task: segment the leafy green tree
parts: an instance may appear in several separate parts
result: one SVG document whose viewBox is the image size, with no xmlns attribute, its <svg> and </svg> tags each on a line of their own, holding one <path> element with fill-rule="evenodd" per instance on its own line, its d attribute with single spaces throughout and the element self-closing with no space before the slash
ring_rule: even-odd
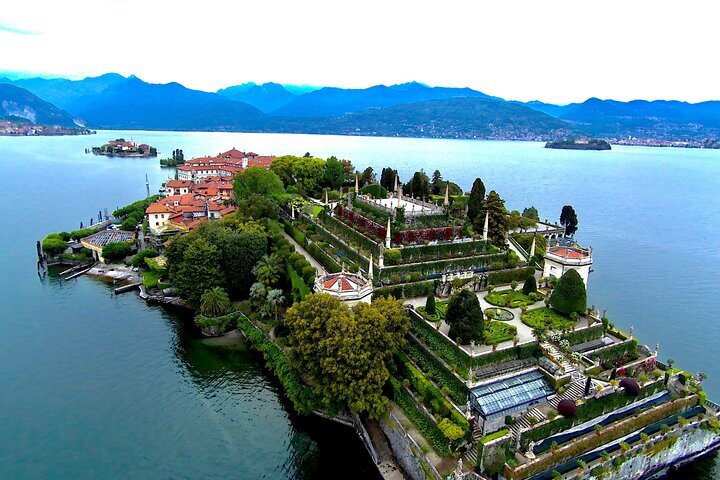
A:
<svg viewBox="0 0 720 480">
<path fill-rule="evenodd" d="M 436 169 L 433 173 L 431 181 L 432 188 L 432 192 L 435 196 L 445 192 L 441 192 L 442 183 L 442 176 L 440 171 Z"/>
<path fill-rule="evenodd" d="M 293 171 L 296 181 L 296 185 L 301 191 L 308 195 L 316 197 L 320 195 L 323 182 L 323 178 L 325 173 L 325 160 L 312 157 L 304 157 L 297 160 L 294 164 Z"/>
<path fill-rule="evenodd" d="M 122 260 L 126 257 L 132 253 L 132 243 L 126 242 L 112 242 L 104 245 L 102 252 L 102 256 L 106 262 L 117 262 Z"/>
<path fill-rule="evenodd" d="M 381 175 L 380 184 L 388 191 L 394 191 L 395 179 L 398 171 L 390 167 L 382 168 Z M 398 182 L 400 181 L 398 177 Z"/>
<path fill-rule="evenodd" d="M 201 297 L 200 310 L 203 315 L 210 316 L 221 316 L 227 313 L 231 309 L 232 305 L 226 291 L 220 287 L 214 287 L 204 293 Z"/>
<path fill-rule="evenodd" d="M 529 294 L 537 291 L 537 286 L 536 282 L 535 277 L 531 275 L 525 282 L 522 289 L 522 293 L 526 295 L 530 295 Z"/>
<path fill-rule="evenodd" d="M 276 219 L 279 212 L 279 208 L 276 202 L 271 199 L 256 193 L 253 193 L 246 198 L 239 201 L 238 206 L 239 211 L 245 216 L 254 219 L 260 219 L 265 218 L 272 219 Z"/>
<path fill-rule="evenodd" d="M 268 287 L 276 286 L 280 280 L 280 276 L 283 270 L 283 263 L 281 258 L 276 255 L 263 255 L 253 269 L 253 273 L 257 276 L 257 281 Z"/>
<path fill-rule="evenodd" d="M 401 302 L 391 298 L 376 299 L 372 305 L 361 303 L 351 309 L 336 298 L 326 294 L 310 294 L 304 300 L 293 305 L 287 312 L 285 322 L 289 332 L 288 339 L 302 374 L 310 380 L 314 390 L 328 409 L 346 409 L 353 413 L 367 412 L 375 419 L 386 412 L 388 402 L 382 390 L 390 375 L 388 367 L 393 360 L 393 352 L 405 342 L 404 337 L 408 330 L 408 321 Z"/>
<path fill-rule="evenodd" d="M 552 308 L 561 313 L 569 315 L 574 312 L 579 313 L 585 312 L 587 308 L 587 298 L 585 285 L 582 279 L 576 270 L 570 269 L 560 278 L 551 296 L 550 301 Z"/>
<path fill-rule="evenodd" d="M 522 217 L 531 219 L 536 221 L 540 221 L 539 215 L 537 209 L 533 206 L 529 207 L 526 207 L 523 211 L 522 213 Z"/>
<path fill-rule="evenodd" d="M 504 200 L 493 190 L 488 194 L 484 205 L 487 212 L 489 212 L 488 233 L 488 238 L 495 246 L 501 246 L 505 244 L 505 237 L 507 229 L 506 222 L 507 222 L 506 211 L 504 205 Z M 481 212 L 475 219 L 473 226 L 477 232 L 482 232 L 484 228 L 485 212 Z"/>
<path fill-rule="evenodd" d="M 140 268 L 146 268 L 145 258 L 153 258 L 159 256 L 159 252 L 153 248 L 141 250 L 134 255 L 130 261 L 129 265 Z"/>
<path fill-rule="evenodd" d="M 484 337 L 484 320 L 482 311 L 477 296 L 473 292 L 463 289 L 451 298 L 447 309 L 445 322 L 450 326 L 448 337 L 466 344 L 473 340 L 476 341 L 482 341 Z"/>
<path fill-rule="evenodd" d="M 476 178 L 472 186 L 468 202 L 468 206 L 467 217 L 471 222 L 475 223 L 477 218 L 479 217 L 483 208 L 483 202 L 484 204 L 486 190 L 484 184 L 480 178 Z M 482 226 L 480 230 L 482 232 Z"/>
<path fill-rule="evenodd" d="M 325 163 L 324 167 L 323 180 L 322 185 L 334 189 L 338 189 L 343 183 L 345 179 L 345 172 L 342 164 L 335 156 L 331 156 Z"/>
<path fill-rule="evenodd" d="M 344 159 L 341 162 L 343 166 L 345 174 L 345 183 L 347 184 L 354 183 L 354 176 L 356 172 L 355 167 L 350 160 Z"/>
<path fill-rule="evenodd" d="M 46 236 L 42 243 L 41 247 L 43 251 L 51 255 L 55 255 L 63 253 L 69 246 L 68 242 L 60 238 L 55 234 L 51 234 Z"/>
<path fill-rule="evenodd" d="M 403 194 L 412 194 L 412 196 L 424 199 L 428 197 L 430 193 L 430 182 L 428 177 L 422 169 L 421 171 L 416 172 L 408 183 L 403 186 L 404 190 Z"/>
<path fill-rule="evenodd" d="M 285 187 L 288 187 L 295 184 L 294 169 L 294 165 L 299 157 L 289 155 L 276 157 L 271 164 L 270 170 L 280 178 Z"/>
<path fill-rule="evenodd" d="M 241 200 L 247 198 L 252 194 L 257 194 L 271 198 L 276 200 L 280 200 L 285 192 L 282 181 L 274 172 L 258 167 L 249 167 L 246 170 L 235 175 L 233 185 L 236 200 Z"/>
<path fill-rule="evenodd" d="M 431 291 L 428 296 L 426 302 L 425 309 L 427 314 L 431 315 L 435 315 L 436 311 L 436 305 L 434 293 Z"/>
<path fill-rule="evenodd" d="M 367 167 L 363 172 L 360 178 L 360 182 L 363 186 L 375 184 L 377 183 L 377 180 L 374 171 L 372 167 Z"/>
<path fill-rule="evenodd" d="M 223 285 L 225 280 L 220 266 L 220 253 L 217 248 L 200 235 L 190 235 L 173 240 L 166 251 L 170 265 L 169 271 L 170 279 L 180 295 L 192 306 L 199 306 L 203 293 L 215 287 Z"/>
<path fill-rule="evenodd" d="M 562 209 L 560 217 L 560 222 L 565 228 L 565 234 L 568 236 L 572 236 L 577 231 L 578 219 L 576 213 L 574 209 L 571 205 L 565 205 Z"/>
</svg>

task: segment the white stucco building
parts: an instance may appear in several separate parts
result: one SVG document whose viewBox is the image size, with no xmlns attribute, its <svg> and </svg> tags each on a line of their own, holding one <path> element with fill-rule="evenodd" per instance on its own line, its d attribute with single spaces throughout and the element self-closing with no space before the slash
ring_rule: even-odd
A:
<svg viewBox="0 0 720 480">
<path fill-rule="evenodd" d="M 371 303 L 373 290 L 372 282 L 361 275 L 342 271 L 342 272 L 321 275 L 316 278 L 314 290 L 318 293 L 326 293 L 335 297 L 352 307 L 361 302 L 367 303 Z"/>
<path fill-rule="evenodd" d="M 543 277 L 549 278 L 554 277 L 560 278 L 566 272 L 571 269 L 576 270 L 585 283 L 587 289 L 589 275 L 592 264 L 592 249 L 584 249 L 577 246 L 565 246 L 559 245 L 548 248 L 544 256 L 544 260 Z"/>
</svg>

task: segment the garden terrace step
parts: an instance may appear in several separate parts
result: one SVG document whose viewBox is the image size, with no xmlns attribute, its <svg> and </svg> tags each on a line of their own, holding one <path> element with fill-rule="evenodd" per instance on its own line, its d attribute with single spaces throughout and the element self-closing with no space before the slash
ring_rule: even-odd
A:
<svg viewBox="0 0 720 480">
<path fill-rule="evenodd" d="M 581 379 L 576 380 L 569 384 L 566 390 L 561 394 L 552 399 L 549 403 L 553 408 L 557 408 L 557 406 L 562 399 L 568 399 L 574 401 L 576 401 L 584 396 L 584 392 L 586 380 L 586 376 Z"/>
<path fill-rule="evenodd" d="M 463 459 L 464 463 L 474 465 L 476 466 L 478 462 L 477 453 L 478 448 L 476 442 L 473 442 L 468 448 L 468 449 L 463 455 Z"/>
</svg>

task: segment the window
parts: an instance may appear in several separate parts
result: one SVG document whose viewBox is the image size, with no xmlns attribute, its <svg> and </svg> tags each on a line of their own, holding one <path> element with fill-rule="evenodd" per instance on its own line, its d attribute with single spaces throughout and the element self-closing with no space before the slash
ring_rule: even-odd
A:
<svg viewBox="0 0 720 480">
<path fill-rule="evenodd" d="M 155 218 L 157 219 L 158 218 L 158 214 L 155 214 Z"/>
</svg>

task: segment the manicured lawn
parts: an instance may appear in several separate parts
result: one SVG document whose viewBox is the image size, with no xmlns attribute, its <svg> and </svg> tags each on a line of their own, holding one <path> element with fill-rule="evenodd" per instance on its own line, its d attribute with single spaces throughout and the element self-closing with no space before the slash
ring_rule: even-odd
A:
<svg viewBox="0 0 720 480">
<path fill-rule="evenodd" d="M 158 282 L 160 278 L 160 274 L 156 272 L 151 270 L 146 270 L 148 271 L 143 272 L 143 285 L 147 288 L 152 288 L 158 286 Z"/>
<path fill-rule="evenodd" d="M 485 300 L 492 305 L 505 307 L 518 308 L 531 305 L 536 302 L 520 291 L 505 290 L 505 291 L 493 292 L 486 296 Z"/>
<path fill-rule="evenodd" d="M 305 299 L 303 298 L 310 293 L 310 289 L 304 281 L 289 263 L 287 266 L 288 275 L 291 281 L 293 289 L 297 288 L 300 294 L 301 299 Z"/>
<path fill-rule="evenodd" d="M 521 318 L 522 322 L 532 328 L 549 328 L 555 330 L 571 329 L 576 323 L 569 318 L 560 314 L 549 308 L 538 308 L 540 309 L 530 310 L 523 314 Z"/>
<path fill-rule="evenodd" d="M 316 217 L 320 214 L 319 213 L 323 210 L 323 207 L 321 206 L 316 205 L 314 206 L 313 207 L 313 216 Z"/>
<path fill-rule="evenodd" d="M 485 331 L 484 331 L 486 340 L 489 345 L 511 340 L 517 335 L 517 329 L 515 326 L 500 322 L 492 321 L 490 322 L 485 322 Z"/>
<path fill-rule="evenodd" d="M 507 429 L 502 429 L 498 431 L 485 436 L 480 439 L 480 442 L 484 444 L 488 443 L 491 441 L 501 437 L 505 435 L 509 432 Z"/>
<path fill-rule="evenodd" d="M 432 315 L 427 314 L 424 306 L 417 307 L 417 311 L 424 317 L 428 320 L 432 322 L 437 322 L 445 319 L 449 301 L 436 301 L 436 314 Z"/>
</svg>

